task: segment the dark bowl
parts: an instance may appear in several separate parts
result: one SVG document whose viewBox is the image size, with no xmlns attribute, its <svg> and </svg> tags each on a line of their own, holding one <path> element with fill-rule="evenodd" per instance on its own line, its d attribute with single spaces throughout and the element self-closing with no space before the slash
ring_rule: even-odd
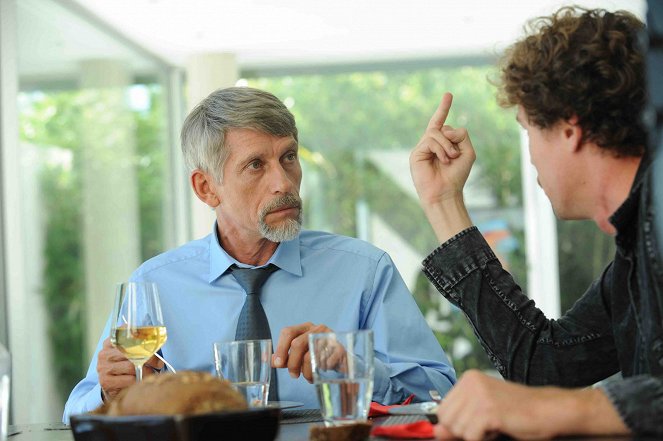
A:
<svg viewBox="0 0 663 441">
<path fill-rule="evenodd" d="M 71 426 L 75 441 L 218 441 L 245 440 L 272 441 L 276 437 L 281 412 L 280 409 L 267 408 L 235 412 L 212 413 L 190 416 L 167 416 L 159 415 L 114 417 L 102 415 L 84 414 L 71 417 Z"/>
</svg>

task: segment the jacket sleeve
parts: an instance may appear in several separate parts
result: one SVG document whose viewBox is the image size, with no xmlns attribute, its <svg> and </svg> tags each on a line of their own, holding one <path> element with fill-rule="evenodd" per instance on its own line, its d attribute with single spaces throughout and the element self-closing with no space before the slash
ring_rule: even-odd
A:
<svg viewBox="0 0 663 441">
<path fill-rule="evenodd" d="M 536 385 L 557 385 L 567 387 L 588 386 L 619 371 L 616 349 L 610 325 L 609 306 L 603 297 L 603 287 L 611 276 L 611 265 L 564 316 L 558 320 L 547 319 L 504 269 L 476 227 L 470 227 L 443 244 L 424 260 L 424 272 L 442 295 L 463 310 L 471 323 L 476 335 L 503 378 L 522 383 Z"/>
<path fill-rule="evenodd" d="M 640 375 L 606 382 L 599 386 L 609 398 L 625 423 L 636 435 L 655 435 L 659 437 L 663 436 L 663 379 L 659 376 Z"/>
</svg>

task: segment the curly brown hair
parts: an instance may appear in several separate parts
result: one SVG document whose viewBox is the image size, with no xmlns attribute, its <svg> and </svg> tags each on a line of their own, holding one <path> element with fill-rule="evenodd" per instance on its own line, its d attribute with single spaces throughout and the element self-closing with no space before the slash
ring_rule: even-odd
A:
<svg viewBox="0 0 663 441">
<path fill-rule="evenodd" d="M 646 102 L 644 57 L 639 42 L 639 34 L 645 25 L 630 13 L 623 11 L 611 12 L 601 9 L 589 10 L 576 7 L 564 7 L 551 16 L 538 18 L 528 23 L 530 34 L 507 49 L 501 61 L 501 72 L 498 81 L 498 102 L 505 107 L 522 105 L 530 123 L 544 129 L 552 127 L 558 122 L 576 116 L 583 131 L 583 138 L 619 156 L 642 156 L 646 142 L 646 131 L 640 118 Z"/>
</svg>

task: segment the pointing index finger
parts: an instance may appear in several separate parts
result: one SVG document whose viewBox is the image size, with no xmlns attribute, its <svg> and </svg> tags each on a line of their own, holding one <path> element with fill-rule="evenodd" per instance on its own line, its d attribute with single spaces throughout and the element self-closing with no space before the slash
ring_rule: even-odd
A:
<svg viewBox="0 0 663 441">
<path fill-rule="evenodd" d="M 429 122 L 427 128 L 430 129 L 441 129 L 444 125 L 450 109 L 452 102 L 453 98 L 452 93 L 446 92 L 443 96 L 439 105 Z"/>
</svg>

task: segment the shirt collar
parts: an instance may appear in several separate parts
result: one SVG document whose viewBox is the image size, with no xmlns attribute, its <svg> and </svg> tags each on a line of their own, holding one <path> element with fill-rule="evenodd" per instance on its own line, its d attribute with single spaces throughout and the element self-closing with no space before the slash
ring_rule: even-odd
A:
<svg viewBox="0 0 663 441">
<path fill-rule="evenodd" d="M 208 282 L 212 283 L 224 274 L 231 265 L 235 264 L 240 267 L 253 267 L 238 261 L 228 254 L 220 244 L 218 233 L 217 223 L 214 221 L 213 232 L 209 240 L 210 262 Z M 300 240 L 299 235 L 294 239 L 289 241 L 281 242 L 274 253 L 265 265 L 272 263 L 280 269 L 301 277 L 302 275 L 300 248 Z"/>
</svg>

